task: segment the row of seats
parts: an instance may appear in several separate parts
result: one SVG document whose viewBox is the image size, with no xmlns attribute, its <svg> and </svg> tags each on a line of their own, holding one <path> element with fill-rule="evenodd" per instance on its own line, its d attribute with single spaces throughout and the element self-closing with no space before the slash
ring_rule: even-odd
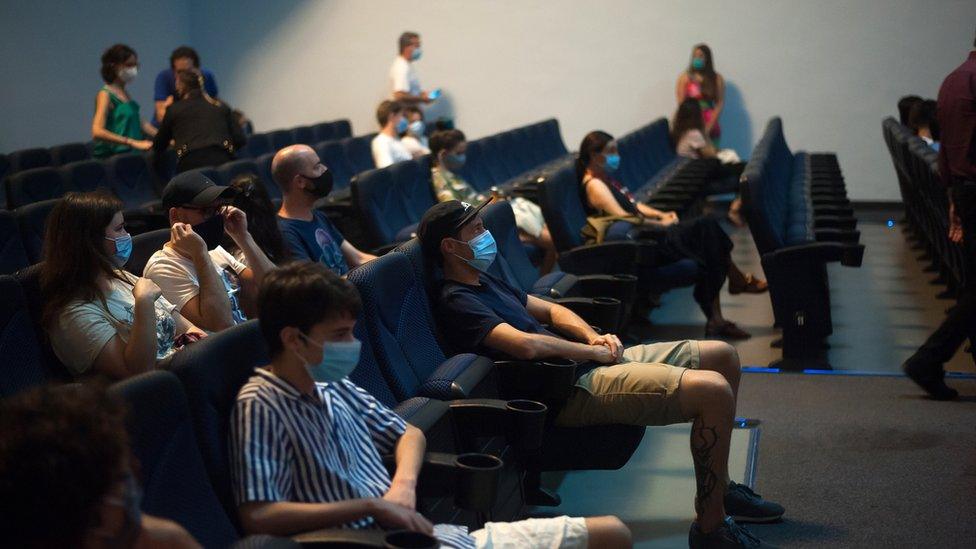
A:
<svg viewBox="0 0 976 549">
<path fill-rule="evenodd" d="M 510 190 L 519 185 L 534 180 L 537 175 L 556 165 L 571 162 L 573 158 L 569 153 L 562 139 L 558 121 L 554 119 L 548 119 L 540 122 L 516 128 L 468 142 L 465 165 L 458 173 L 479 192 L 488 192 L 492 186 Z"/>
<path fill-rule="evenodd" d="M 781 120 L 775 116 L 767 125 L 742 176 L 740 189 L 744 212 L 762 261 L 763 268 L 768 280 L 776 325 L 783 329 L 783 358 L 772 365 L 789 369 L 830 368 L 825 356 L 826 338 L 832 331 L 827 263 L 839 261 L 842 265 L 859 267 L 863 259 L 864 247 L 860 242 L 853 210 L 846 196 L 845 183 L 835 156 L 831 154 L 793 153 L 786 142 Z"/>
<path fill-rule="evenodd" d="M 948 240 L 948 223 L 949 197 L 938 170 L 938 153 L 906 127 L 893 118 L 889 117 L 882 122 L 883 135 L 894 165 L 905 210 L 906 227 L 931 259 L 932 267 L 946 283 L 948 287 L 947 296 L 965 285 L 966 277 L 975 275 L 967 272 L 963 248 Z"/>
</svg>

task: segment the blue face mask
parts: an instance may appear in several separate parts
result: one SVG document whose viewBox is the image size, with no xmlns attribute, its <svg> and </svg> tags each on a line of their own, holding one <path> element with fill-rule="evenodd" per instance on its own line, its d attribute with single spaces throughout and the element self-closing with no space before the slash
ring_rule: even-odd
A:
<svg viewBox="0 0 976 549">
<path fill-rule="evenodd" d="M 705 68 L 705 59 L 696 57 L 692 59 L 691 67 L 695 70 L 701 70 Z"/>
<path fill-rule="evenodd" d="M 116 251 L 113 257 L 116 266 L 120 268 L 126 264 L 130 257 L 132 252 L 132 236 L 126 233 L 125 235 L 114 239 L 106 237 L 105 238 L 115 243 Z"/>
<path fill-rule="evenodd" d="M 467 243 L 475 256 L 471 259 L 461 258 L 472 267 L 481 272 L 486 272 L 494 260 L 497 253 L 497 245 L 490 231 L 486 230 L 473 238 Z"/>
<path fill-rule="evenodd" d="M 466 154 L 447 154 L 444 158 L 444 162 L 447 168 L 452 171 L 456 171 L 462 169 L 466 162 Z"/>
<path fill-rule="evenodd" d="M 405 133 L 409 125 L 409 124 L 406 118 L 401 118 L 396 125 L 395 130 L 397 134 Z"/>
<path fill-rule="evenodd" d="M 619 167 L 621 158 L 619 154 L 606 154 L 605 157 L 605 168 L 609 171 L 616 171 Z"/>
<path fill-rule="evenodd" d="M 420 59 L 422 55 L 422 50 L 420 47 L 416 47 L 418 48 L 415 48 L 411 55 L 411 59 L 412 61 L 416 61 Z"/>
<path fill-rule="evenodd" d="M 423 136 L 425 131 L 425 125 L 423 121 L 417 120 L 418 121 L 411 122 L 408 127 L 408 132 L 413 135 L 419 138 Z"/>
<path fill-rule="evenodd" d="M 322 349 L 322 358 L 318 364 L 310 365 L 299 355 L 313 380 L 317 382 L 330 382 L 337 381 L 346 377 L 355 369 L 359 361 L 362 342 L 355 338 L 351 341 L 331 342 L 324 344 L 317 343 L 304 334 L 300 334 L 306 341 Z"/>
</svg>

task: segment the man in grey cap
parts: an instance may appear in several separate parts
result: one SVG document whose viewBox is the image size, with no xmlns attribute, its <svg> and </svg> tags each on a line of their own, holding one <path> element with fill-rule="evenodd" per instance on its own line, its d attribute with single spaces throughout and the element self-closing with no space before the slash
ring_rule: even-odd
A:
<svg viewBox="0 0 976 549">
<path fill-rule="evenodd" d="M 245 321 L 255 301 L 258 287 L 265 274 L 275 267 L 258 246 L 248 231 L 246 213 L 228 204 L 235 190 L 229 187 L 217 185 L 203 174 L 191 171 L 179 174 L 168 183 L 163 192 L 162 203 L 168 214 L 171 228 L 170 240 L 148 260 L 143 275 L 157 284 L 167 300 L 174 304 L 183 316 L 199 327 L 212 332 L 219 331 Z M 243 261 L 237 259 L 218 244 L 225 231 L 243 252 Z"/>
</svg>

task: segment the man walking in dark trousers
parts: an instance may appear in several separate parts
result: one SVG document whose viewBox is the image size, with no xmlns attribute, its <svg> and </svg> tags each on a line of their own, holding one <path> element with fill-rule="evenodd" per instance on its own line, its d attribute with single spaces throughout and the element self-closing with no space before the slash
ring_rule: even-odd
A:
<svg viewBox="0 0 976 549">
<path fill-rule="evenodd" d="M 957 397 L 959 393 L 945 384 L 943 365 L 953 356 L 964 339 L 969 338 L 971 351 L 976 354 L 976 40 L 966 61 L 946 77 L 939 91 L 937 113 L 942 139 L 939 155 L 939 170 L 949 194 L 949 237 L 954 243 L 963 245 L 965 261 L 963 281 L 957 304 L 951 309 L 941 325 L 903 366 L 905 373 L 937 400 L 949 400 Z"/>
</svg>

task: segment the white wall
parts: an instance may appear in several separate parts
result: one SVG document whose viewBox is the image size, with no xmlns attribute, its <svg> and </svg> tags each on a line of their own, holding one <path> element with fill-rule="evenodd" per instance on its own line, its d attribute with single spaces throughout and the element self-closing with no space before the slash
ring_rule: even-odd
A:
<svg viewBox="0 0 976 549">
<path fill-rule="evenodd" d="M 128 44 L 139 54 L 140 74 L 129 90 L 146 118 L 152 117 L 152 89 L 155 73 L 168 65 L 168 57 L 173 48 L 189 39 L 187 2 L 183 0 L 166 3 L 147 0 L 94 0 L 83 2 L 40 0 L 26 1 L 6 0 L 0 3 L 0 54 L 3 82 L 0 86 L 0 153 L 20 148 L 89 140 L 96 91 L 104 84 L 100 77 L 100 56 L 106 48 L 117 42 Z"/>
<path fill-rule="evenodd" d="M 131 10 L 122 19 L 145 31 L 130 39 L 141 53 L 162 38 L 157 57 L 163 59 L 187 35 L 218 78 L 222 97 L 251 116 L 260 131 L 348 116 L 357 134 L 374 130 L 373 109 L 386 93 L 388 67 L 396 53 L 396 37 L 407 28 L 423 34 L 424 58 L 416 65 L 425 87 L 443 86 L 461 128 L 473 138 L 551 116 L 559 118 L 567 145 L 574 150 L 585 132 L 597 128 L 620 134 L 674 110 L 673 80 L 687 63 L 692 43 L 706 40 L 714 49 L 717 67 L 730 85 L 723 143 L 747 155 L 770 115 L 782 115 L 788 140 L 794 148 L 838 151 L 853 199 L 898 200 L 898 192 L 880 135 L 880 118 L 894 113 L 897 99 L 908 92 L 934 97 L 943 76 L 962 61 L 972 44 L 976 14 L 976 1 L 875 0 L 845 1 L 766 0 L 675 2 L 631 0 L 596 2 L 589 0 L 488 0 L 405 2 L 386 1 L 211 0 L 185 5 L 189 26 L 168 34 L 151 21 L 163 16 L 167 28 L 179 22 L 179 1 L 173 9 Z M 109 39 L 95 35 L 91 53 L 74 57 L 94 60 L 89 72 L 44 76 L 26 54 L 31 78 L 70 87 L 92 81 L 83 91 L 78 120 L 62 117 L 41 130 L 26 133 L 31 112 L 0 114 L 0 149 L 68 139 L 67 127 L 55 138 L 42 140 L 61 124 L 87 123 L 92 88 L 97 87 L 97 54 Z M 73 13 L 35 17 L 18 36 L 36 36 L 41 21 L 52 17 L 75 23 Z M 10 59 L 13 45 L 4 36 L 4 59 Z M 33 92 L 17 85 L 18 98 L 31 98 Z M 89 30 L 68 32 L 78 44 Z M 148 91 L 137 95 L 146 109 L 151 98 Z M 149 86 L 151 75 L 144 74 L 140 85 Z M 12 25 L 5 16 L 1 36 Z"/>
</svg>

